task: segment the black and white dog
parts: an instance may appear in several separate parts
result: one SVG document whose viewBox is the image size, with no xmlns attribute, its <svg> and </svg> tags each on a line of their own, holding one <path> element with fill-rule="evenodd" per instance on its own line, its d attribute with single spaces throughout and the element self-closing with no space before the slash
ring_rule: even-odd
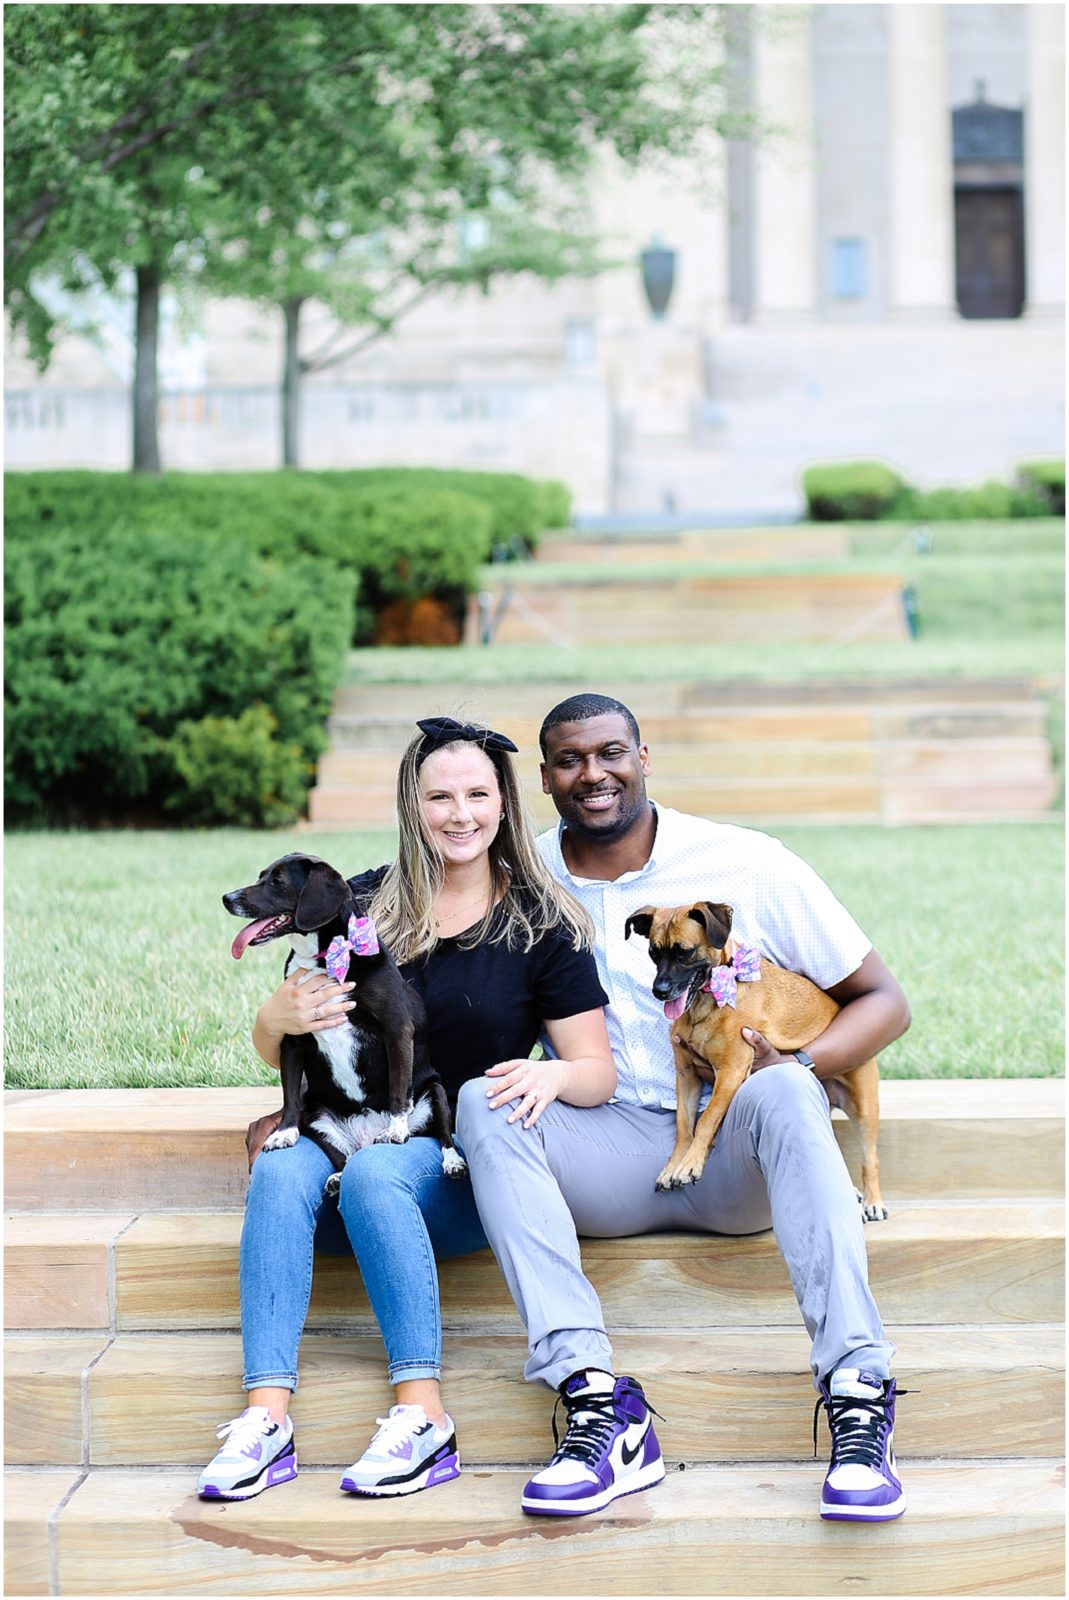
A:
<svg viewBox="0 0 1069 1600">
<path fill-rule="evenodd" d="M 444 1086 L 431 1067 L 427 1052 L 425 1011 L 421 999 L 401 975 L 390 953 L 380 945 L 370 920 L 361 914 L 346 880 L 321 858 L 294 852 L 265 867 L 255 884 L 223 894 L 223 906 L 234 916 L 254 918 L 234 939 L 231 954 L 239 960 L 245 949 L 287 935 L 292 948 L 285 967 L 287 977 L 297 969 L 327 971 L 341 982 L 351 977 L 357 984 L 350 997 L 356 1003 L 345 1025 L 298 1036 L 284 1036 L 281 1048 L 283 1119 L 263 1145 L 264 1153 L 293 1145 L 301 1133 L 318 1143 L 337 1168 L 326 1184 L 326 1193 L 336 1195 L 347 1157 L 370 1143 L 405 1143 L 411 1134 L 426 1132 L 440 1140 L 445 1174 L 459 1178 L 467 1168 L 453 1141 L 450 1110 Z"/>
</svg>

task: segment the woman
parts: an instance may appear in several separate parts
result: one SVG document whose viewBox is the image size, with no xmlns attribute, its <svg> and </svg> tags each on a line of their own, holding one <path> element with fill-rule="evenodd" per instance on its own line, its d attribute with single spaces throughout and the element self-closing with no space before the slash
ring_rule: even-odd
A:
<svg viewBox="0 0 1069 1600">
<path fill-rule="evenodd" d="M 511 757 L 515 744 L 490 730 L 442 718 L 422 721 L 398 772 L 399 853 L 396 863 L 353 880 L 382 938 L 428 1008 L 430 1057 L 454 1106 L 461 1083 L 484 1075 L 497 1080 L 489 1104 L 530 1129 L 554 1098 L 579 1106 L 602 1104 L 614 1093 L 616 1076 L 603 1018 L 605 996 L 596 973 L 586 915 L 544 869 L 533 839 Z M 440 1399 L 441 1323 L 435 1259 L 466 1254 L 487 1246 L 468 1180 L 443 1176 L 439 1144 L 429 1137 L 367 1147 L 349 1158 L 336 1202 L 322 1198 L 331 1163 L 317 1145 L 302 1136 L 295 1145 L 254 1159 L 240 1253 L 241 1309 L 248 1408 L 218 1431 L 226 1443 L 199 1478 L 198 1490 L 205 1497 L 243 1499 L 297 1474 L 288 1400 L 297 1383 L 297 1352 L 311 1293 L 313 1247 L 354 1254 L 385 1343 L 396 1401 L 366 1450 L 341 1480 L 348 1492 L 378 1495 L 408 1494 L 458 1475 L 456 1430 Z M 278 1069 L 281 1037 L 340 1026 L 351 1006 L 352 983 L 338 984 L 321 972 L 287 979 L 257 1012 L 252 1041 L 265 1062 Z M 544 1032 L 556 1058 L 532 1062 L 529 1051 Z M 253 1155 L 277 1118 L 260 1121 Z"/>
</svg>

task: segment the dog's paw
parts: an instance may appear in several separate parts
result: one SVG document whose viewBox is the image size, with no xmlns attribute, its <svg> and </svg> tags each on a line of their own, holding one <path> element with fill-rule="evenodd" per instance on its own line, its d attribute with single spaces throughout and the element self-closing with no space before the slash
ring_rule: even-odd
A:
<svg viewBox="0 0 1069 1600">
<path fill-rule="evenodd" d="M 270 1135 L 264 1143 L 262 1148 L 264 1152 L 268 1152 L 280 1149 L 289 1148 L 296 1144 L 299 1137 L 299 1128 L 294 1127 L 290 1128 L 280 1128 Z"/>
<path fill-rule="evenodd" d="M 864 1223 L 886 1220 L 889 1215 L 888 1209 L 881 1203 L 873 1203 L 866 1205 L 862 1202 L 862 1219 Z"/>
<path fill-rule="evenodd" d="M 458 1179 L 464 1176 L 468 1170 L 466 1162 L 457 1149 L 453 1148 L 443 1150 L 442 1164 L 443 1172 L 449 1178 Z"/>
<path fill-rule="evenodd" d="M 407 1115 L 391 1116 L 382 1131 L 376 1135 L 374 1142 L 402 1144 L 407 1142 L 410 1136 L 410 1131 Z"/>
<path fill-rule="evenodd" d="M 341 1173 L 335 1172 L 327 1179 L 323 1192 L 325 1197 L 330 1198 L 335 1198 L 338 1194 L 340 1189 Z"/>
</svg>

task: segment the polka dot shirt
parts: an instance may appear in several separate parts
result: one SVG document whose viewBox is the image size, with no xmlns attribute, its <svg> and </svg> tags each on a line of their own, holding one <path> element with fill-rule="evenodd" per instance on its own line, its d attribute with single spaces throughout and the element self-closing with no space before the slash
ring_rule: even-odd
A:
<svg viewBox="0 0 1069 1600">
<path fill-rule="evenodd" d="M 675 1107 L 675 1074 L 669 1031 L 662 1005 L 652 995 L 653 968 L 645 939 L 623 935 L 628 915 L 645 905 L 672 906 L 707 899 L 733 907 L 732 937 L 757 945 L 763 956 L 781 967 L 804 975 L 824 990 L 836 985 L 860 966 L 872 944 L 817 873 L 779 841 L 756 830 L 711 821 L 656 805 L 657 831 L 652 854 L 644 867 L 610 882 L 573 877 L 565 864 L 560 845 L 561 826 L 540 836 L 537 844 L 549 869 L 585 907 L 595 927 L 595 952 L 600 978 L 610 999 L 605 1018 L 618 1073 L 617 1101 L 660 1108 Z"/>
</svg>

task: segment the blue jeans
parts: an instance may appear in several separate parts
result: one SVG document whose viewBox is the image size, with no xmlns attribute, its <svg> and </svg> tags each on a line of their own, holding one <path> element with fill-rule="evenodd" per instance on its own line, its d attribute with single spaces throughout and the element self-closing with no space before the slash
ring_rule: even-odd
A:
<svg viewBox="0 0 1069 1600">
<path fill-rule="evenodd" d="M 435 1260 L 459 1256 L 488 1247 L 468 1178 L 450 1179 L 442 1173 L 440 1143 L 429 1137 L 413 1137 L 405 1145 L 375 1144 L 355 1153 L 346 1164 L 337 1201 L 324 1199 L 323 1188 L 334 1167 L 316 1143 L 302 1136 L 292 1148 L 262 1153 L 254 1164 L 247 1197 L 239 1260 L 245 1389 L 267 1386 L 297 1389 L 297 1353 L 310 1302 L 314 1251 L 337 1256 L 354 1255 L 386 1346 L 391 1381 L 440 1377 L 442 1343 L 440 1305 Z"/>
</svg>

